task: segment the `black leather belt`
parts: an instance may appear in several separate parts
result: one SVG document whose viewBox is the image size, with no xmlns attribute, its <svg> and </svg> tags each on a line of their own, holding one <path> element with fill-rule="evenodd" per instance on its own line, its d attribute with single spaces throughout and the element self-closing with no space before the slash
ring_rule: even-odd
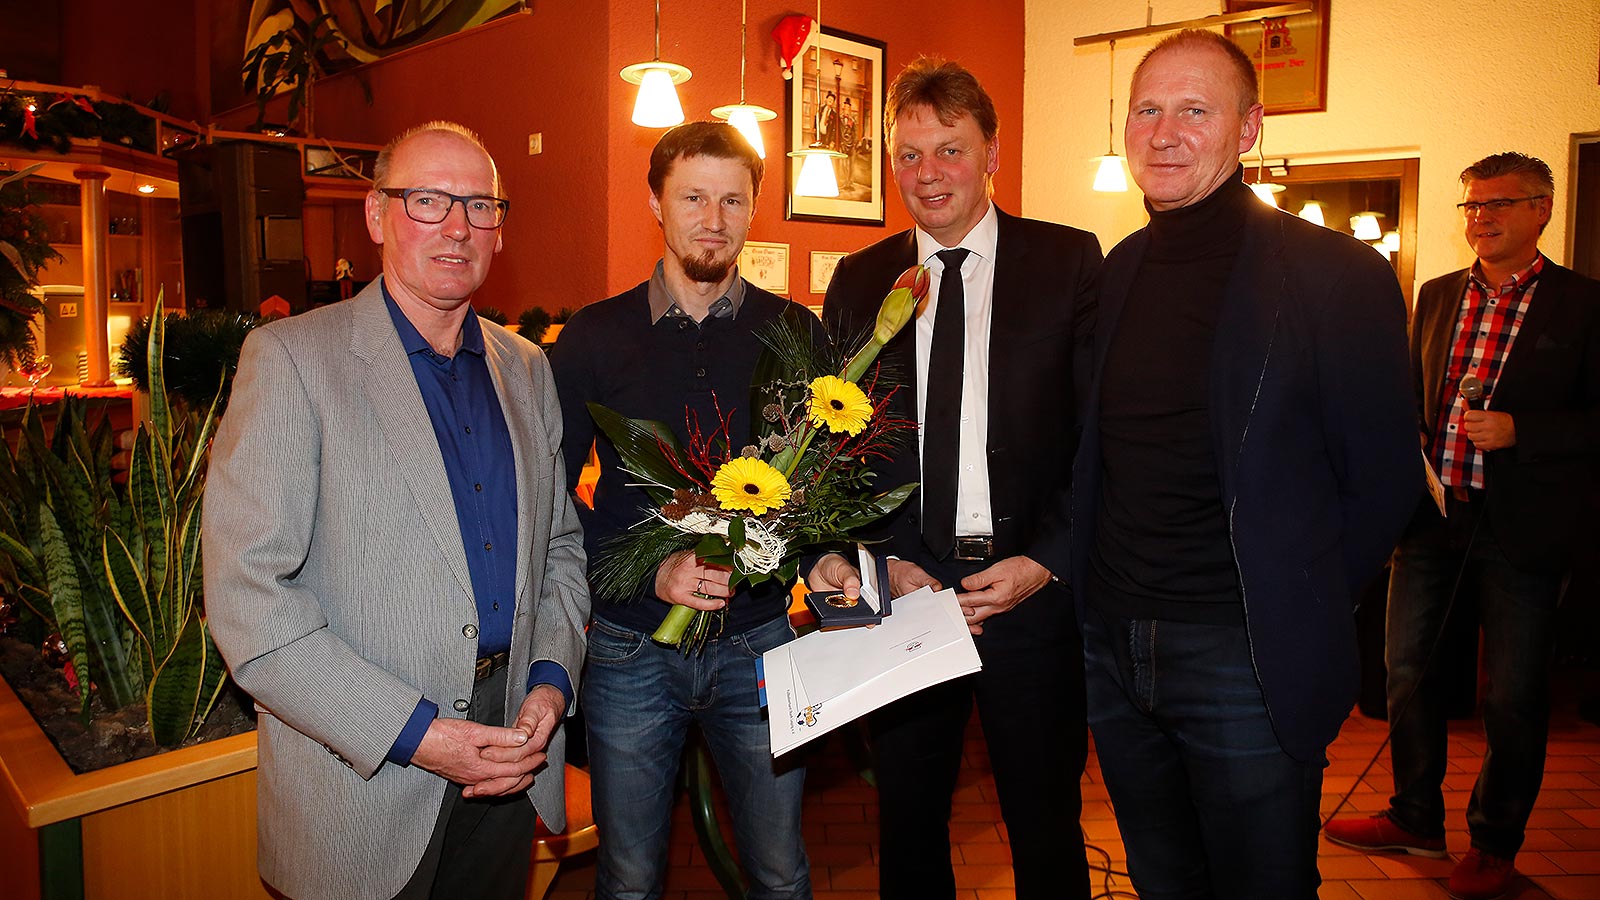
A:
<svg viewBox="0 0 1600 900">
<path fill-rule="evenodd" d="M 509 651 L 503 651 L 487 657 L 478 658 L 475 665 L 475 682 L 481 682 L 507 666 L 509 661 Z"/>
<path fill-rule="evenodd" d="M 995 558 L 994 539 L 991 534 L 981 536 L 955 536 L 952 560 L 969 561 L 985 561 Z"/>
</svg>

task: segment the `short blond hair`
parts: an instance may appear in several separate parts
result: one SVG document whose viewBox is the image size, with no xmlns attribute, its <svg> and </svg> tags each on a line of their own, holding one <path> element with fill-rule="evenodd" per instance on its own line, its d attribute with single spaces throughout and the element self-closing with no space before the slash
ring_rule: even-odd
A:
<svg viewBox="0 0 1600 900">
<path fill-rule="evenodd" d="M 1239 89 L 1238 109 L 1241 115 L 1246 114 L 1259 100 L 1259 84 L 1256 67 L 1247 54 L 1229 38 L 1212 31 L 1201 29 L 1184 29 L 1165 38 L 1144 55 L 1136 67 L 1131 80 L 1135 82 L 1150 60 L 1168 50 L 1199 49 L 1211 49 L 1221 54 L 1232 69 Z"/>
</svg>

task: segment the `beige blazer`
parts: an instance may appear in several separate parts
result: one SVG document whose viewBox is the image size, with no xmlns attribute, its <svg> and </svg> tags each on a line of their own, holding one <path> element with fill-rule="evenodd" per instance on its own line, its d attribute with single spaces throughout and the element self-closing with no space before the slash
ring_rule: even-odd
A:
<svg viewBox="0 0 1600 900">
<path fill-rule="evenodd" d="M 350 301 L 257 328 L 245 342 L 228 410 L 216 434 L 203 513 L 204 574 L 209 623 L 237 682 L 254 697 L 259 713 L 259 867 L 265 881 L 297 900 L 391 898 L 413 874 L 434 826 L 446 781 L 422 769 L 386 763 L 383 759 L 422 696 L 438 704 L 441 716 L 461 717 L 473 687 L 477 618 L 466 557 L 440 450 L 411 368 L 376 281 Z M 547 360 L 536 346 L 485 322 L 486 358 L 511 436 L 517 485 L 518 587 L 505 706 L 509 722 L 524 699 L 530 661 L 547 658 L 562 664 L 578 686 L 589 605 L 580 527 L 567 493 L 560 452 L 561 416 Z M 564 728 L 558 728 L 528 794 L 541 818 L 554 831 L 564 830 Z"/>
</svg>

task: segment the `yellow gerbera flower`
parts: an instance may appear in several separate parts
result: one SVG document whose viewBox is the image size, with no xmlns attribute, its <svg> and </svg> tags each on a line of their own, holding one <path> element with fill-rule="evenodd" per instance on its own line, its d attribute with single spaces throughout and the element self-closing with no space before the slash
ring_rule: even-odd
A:
<svg viewBox="0 0 1600 900">
<path fill-rule="evenodd" d="M 723 464 L 712 478 L 712 492 L 724 510 L 747 510 L 758 515 L 783 505 L 791 495 L 791 488 L 784 476 L 767 462 L 757 459 L 737 457 Z"/>
<path fill-rule="evenodd" d="M 814 379 L 810 384 L 809 419 L 814 426 L 827 426 L 831 431 L 847 433 L 852 436 L 858 434 L 872 417 L 873 408 L 869 399 L 857 385 L 836 376 L 829 375 Z"/>
</svg>

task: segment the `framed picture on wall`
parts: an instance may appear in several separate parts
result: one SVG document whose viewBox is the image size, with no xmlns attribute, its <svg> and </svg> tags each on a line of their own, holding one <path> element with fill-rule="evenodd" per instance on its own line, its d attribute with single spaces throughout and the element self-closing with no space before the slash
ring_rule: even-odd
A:
<svg viewBox="0 0 1600 900">
<path fill-rule="evenodd" d="M 1329 36 L 1328 20 L 1330 0 L 1312 0 L 1312 12 L 1226 26 L 1227 36 L 1255 63 L 1262 86 L 1262 97 L 1266 114 L 1324 111 L 1326 107 Z M 1225 0 L 1225 13 L 1238 13 L 1280 4 L 1280 0 Z"/>
<path fill-rule="evenodd" d="M 787 295 L 789 291 L 789 262 L 790 244 L 784 243 L 746 241 L 740 253 L 739 266 L 741 276 L 752 284 L 778 295 Z"/>
<path fill-rule="evenodd" d="M 810 255 L 809 280 L 809 288 L 812 293 L 819 294 L 825 293 L 831 280 L 838 263 L 848 254 L 842 251 L 812 251 Z"/>
<path fill-rule="evenodd" d="M 884 187 L 883 114 L 885 42 L 823 27 L 820 36 L 815 35 L 798 56 L 795 76 L 790 83 L 787 106 L 787 151 L 819 147 L 843 154 L 831 159 L 839 189 L 837 198 L 802 197 L 795 194 L 803 159 L 786 156 L 786 219 L 877 225 L 884 224 Z"/>
</svg>

